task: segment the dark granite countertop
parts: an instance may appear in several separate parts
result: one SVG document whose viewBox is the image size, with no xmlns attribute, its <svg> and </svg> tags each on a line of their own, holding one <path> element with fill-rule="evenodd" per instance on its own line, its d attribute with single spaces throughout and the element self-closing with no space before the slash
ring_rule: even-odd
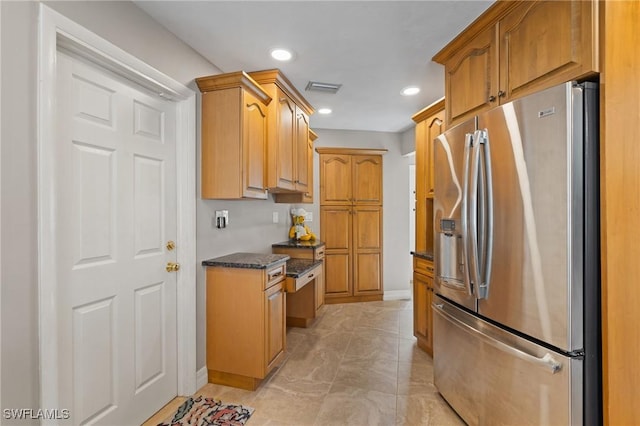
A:
<svg viewBox="0 0 640 426">
<path fill-rule="evenodd" d="M 410 252 L 413 256 L 427 260 L 433 261 L 434 259 L 433 253 L 432 252 L 420 251 L 412 251 Z"/>
<path fill-rule="evenodd" d="M 289 255 L 280 254 L 262 253 L 244 253 L 240 252 L 216 258 L 205 260 L 202 262 L 202 266 L 217 267 L 244 268 L 245 269 L 264 269 L 269 268 L 278 264 L 283 263 L 290 259 Z"/>
<path fill-rule="evenodd" d="M 304 259 L 292 258 L 287 261 L 287 265 L 286 276 L 288 277 L 297 278 L 305 274 L 309 271 L 317 266 L 322 264 L 322 261 L 320 260 L 315 261 L 310 259 Z"/>
<path fill-rule="evenodd" d="M 321 247 L 325 245 L 325 243 L 321 241 L 317 240 L 304 241 L 300 241 L 293 239 L 289 240 L 272 244 L 272 247 L 295 248 L 307 248 L 312 249 Z"/>
</svg>

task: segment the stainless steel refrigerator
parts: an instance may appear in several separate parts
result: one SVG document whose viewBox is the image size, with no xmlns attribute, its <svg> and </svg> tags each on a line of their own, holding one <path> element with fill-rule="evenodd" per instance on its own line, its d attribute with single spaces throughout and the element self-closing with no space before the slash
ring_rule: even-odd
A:
<svg viewBox="0 0 640 426">
<path fill-rule="evenodd" d="M 599 293 L 600 278 L 597 83 L 566 83 L 498 107 L 450 129 L 434 140 L 435 179 L 434 214 L 436 296 L 433 306 L 434 383 L 441 394 L 469 425 L 601 424 L 600 322 Z"/>
</svg>

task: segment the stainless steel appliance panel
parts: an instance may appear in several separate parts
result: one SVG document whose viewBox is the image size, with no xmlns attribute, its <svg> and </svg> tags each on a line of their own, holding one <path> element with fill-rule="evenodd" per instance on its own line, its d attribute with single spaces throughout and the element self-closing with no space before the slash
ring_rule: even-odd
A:
<svg viewBox="0 0 640 426">
<path fill-rule="evenodd" d="M 491 155 L 493 188 L 493 259 L 491 265 L 491 279 L 487 298 L 479 301 L 478 310 L 479 314 L 527 335 L 548 343 L 567 352 L 582 348 L 582 251 L 573 247 L 582 247 L 582 173 L 581 146 L 572 142 L 581 130 L 581 111 L 574 113 L 574 91 L 570 83 L 546 90 L 495 109 L 478 117 L 478 129 L 487 129 Z"/>
<path fill-rule="evenodd" d="M 462 216 L 465 179 L 464 169 L 465 163 L 465 138 L 467 134 L 472 134 L 476 127 L 475 118 L 450 129 L 436 138 L 434 142 L 434 225 L 435 247 L 434 251 L 435 259 L 435 292 L 440 294 L 470 309 L 476 310 L 476 298 L 471 292 L 467 270 L 463 254 L 463 246 L 464 242 Z"/>
<path fill-rule="evenodd" d="M 494 326 L 466 312 L 437 296 L 433 304 L 434 338 L 434 383 L 442 395 L 456 410 L 466 423 L 472 425 L 582 425 L 582 360 L 570 358 L 528 341 Z"/>
</svg>

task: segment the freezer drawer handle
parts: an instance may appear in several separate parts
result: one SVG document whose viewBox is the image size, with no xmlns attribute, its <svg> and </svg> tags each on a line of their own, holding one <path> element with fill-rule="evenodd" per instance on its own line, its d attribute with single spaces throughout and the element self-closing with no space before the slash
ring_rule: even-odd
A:
<svg viewBox="0 0 640 426">
<path fill-rule="evenodd" d="M 498 349 L 508 353 L 527 362 L 532 363 L 549 370 L 551 374 L 555 374 L 561 370 L 562 365 L 556 361 L 550 353 L 547 353 L 541 358 L 510 346 L 476 329 L 460 320 L 446 311 L 443 304 L 438 304 L 434 303 L 435 312 L 444 317 L 453 324 L 466 331 L 474 334 L 486 343 Z"/>
</svg>

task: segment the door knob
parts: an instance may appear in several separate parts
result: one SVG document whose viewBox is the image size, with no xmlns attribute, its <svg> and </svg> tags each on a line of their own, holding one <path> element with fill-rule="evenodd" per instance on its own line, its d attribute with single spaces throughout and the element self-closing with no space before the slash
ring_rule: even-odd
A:
<svg viewBox="0 0 640 426">
<path fill-rule="evenodd" d="M 169 272 L 175 272 L 179 271 L 180 267 L 180 264 L 172 262 L 168 262 L 166 266 L 166 271 Z"/>
<path fill-rule="evenodd" d="M 175 242 L 173 241 L 168 241 L 166 245 L 167 250 L 172 251 L 174 248 L 175 250 Z"/>
</svg>

